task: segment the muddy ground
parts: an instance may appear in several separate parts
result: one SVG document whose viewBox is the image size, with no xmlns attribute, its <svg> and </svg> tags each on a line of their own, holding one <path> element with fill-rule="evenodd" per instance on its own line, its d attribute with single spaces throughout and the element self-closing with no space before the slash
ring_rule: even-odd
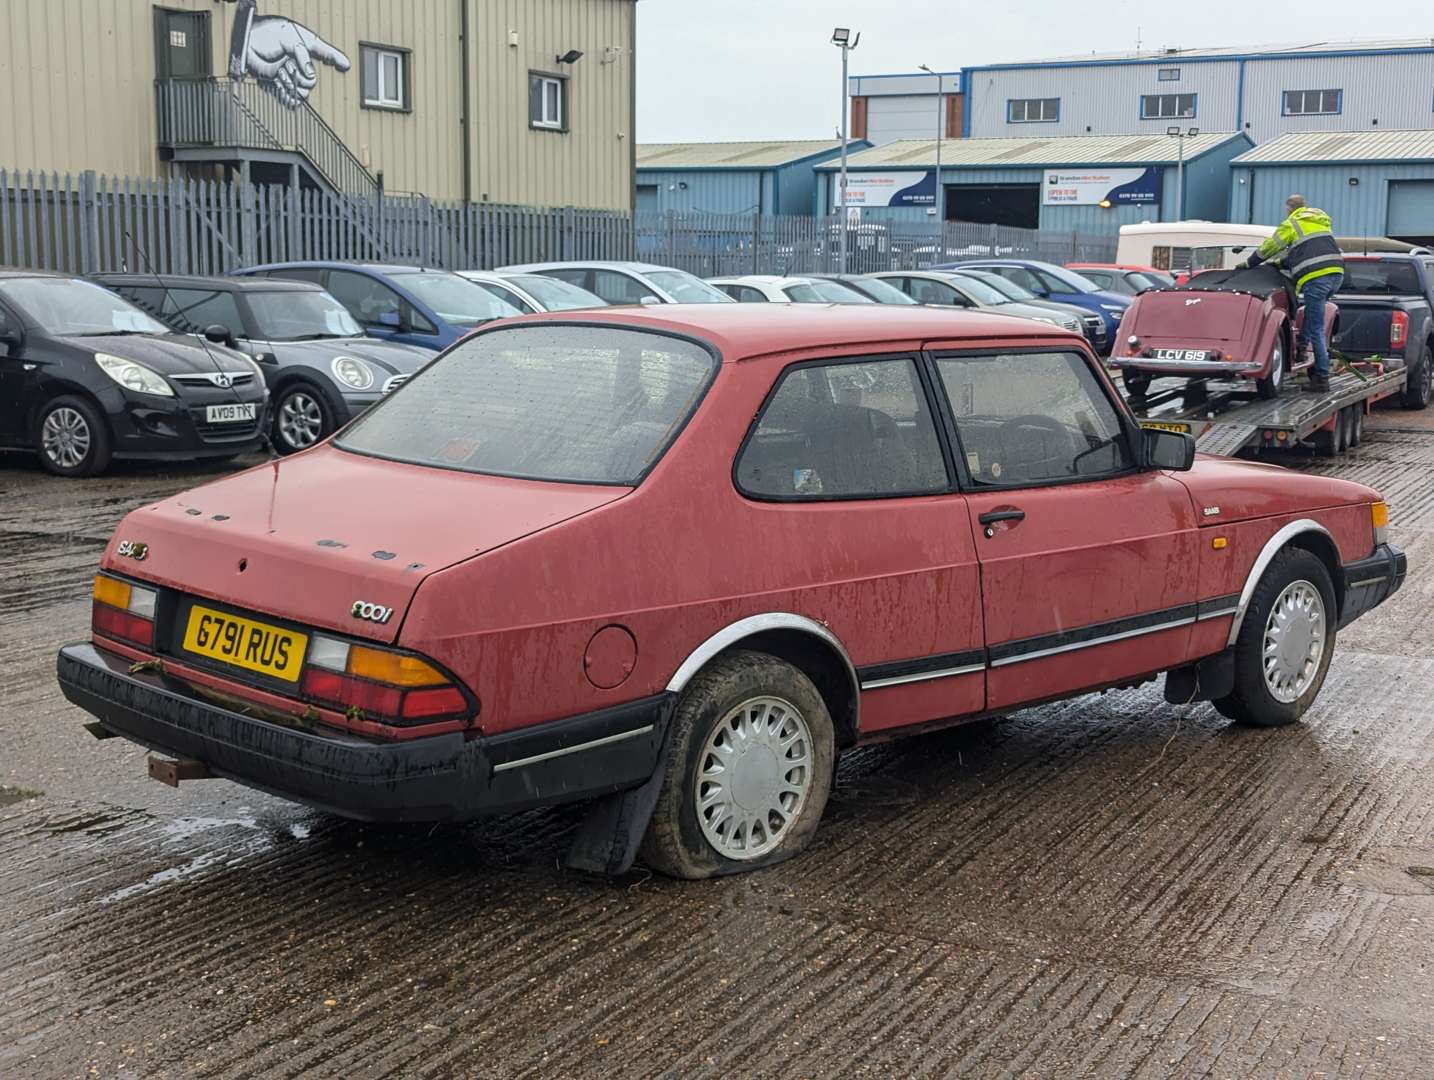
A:
<svg viewBox="0 0 1434 1080">
<path fill-rule="evenodd" d="M 54 684 L 56 646 L 86 635 L 89 579 L 103 542 L 126 509 L 195 483 L 204 472 L 135 468 L 87 482 L 57 482 L 20 457 L 0 458 L 0 1046 L 0 1077 L 548 1077 L 627 1076 L 1434 1077 L 1434 432 L 1427 416 L 1387 411 L 1361 448 L 1336 463 L 1294 462 L 1379 485 L 1392 502 L 1394 540 L 1410 554 L 1411 578 L 1394 601 L 1341 635 L 1327 686 L 1305 725 L 1271 732 L 1233 729 L 1209 707 L 1170 708 L 1155 685 L 1042 708 L 987 727 L 934 734 L 847 755 L 823 826 L 806 857 L 764 873 L 689 885 L 635 872 L 617 883 L 574 875 L 557 866 L 576 813 L 539 812 L 468 827 L 392 829 L 351 825 L 217 780 L 170 789 L 145 778 L 145 752 L 121 740 L 93 741 Z"/>
</svg>

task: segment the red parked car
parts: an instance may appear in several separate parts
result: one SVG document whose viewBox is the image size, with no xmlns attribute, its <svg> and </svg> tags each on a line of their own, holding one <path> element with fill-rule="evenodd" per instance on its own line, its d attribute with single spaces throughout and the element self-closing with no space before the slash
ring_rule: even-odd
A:
<svg viewBox="0 0 1434 1080">
<path fill-rule="evenodd" d="M 130 513 L 106 549 L 95 584 L 92 637 L 59 653 L 63 692 L 96 717 L 92 732 L 121 735 L 179 760 L 151 766 L 171 779 L 217 775 L 358 819 L 452 820 L 597 797 L 568 859 L 576 866 L 619 872 L 637 855 L 664 873 L 695 878 L 767 865 L 799 852 L 817 828 L 843 748 L 1164 675 L 1170 701 L 1206 700 L 1239 722 L 1265 726 L 1296 722 L 1318 694 L 1340 629 L 1400 587 L 1407 561 L 1385 542 L 1386 506 L 1359 483 L 1196 455 L 1190 436 L 1140 428 L 1084 340 L 1030 321 L 913 307 L 731 304 L 630 308 L 525 317 L 470 335 L 326 443 Z"/>
<path fill-rule="evenodd" d="M 1215 270 L 1198 273 L 1185 284 L 1137 296 L 1124 316 L 1110 361 L 1121 369 L 1126 390 L 1137 397 L 1144 395 L 1154 377 L 1222 378 L 1252 380 L 1259 397 L 1272 399 L 1279 396 L 1286 374 L 1309 367 L 1313 358 L 1298 359 L 1293 352 L 1303 321 L 1303 307 L 1297 303 L 1287 279 L 1274 266 L 1261 266 L 1246 270 Z M 1338 305 L 1329 302 L 1325 315 L 1326 343 L 1332 339 L 1338 316 Z"/>
</svg>

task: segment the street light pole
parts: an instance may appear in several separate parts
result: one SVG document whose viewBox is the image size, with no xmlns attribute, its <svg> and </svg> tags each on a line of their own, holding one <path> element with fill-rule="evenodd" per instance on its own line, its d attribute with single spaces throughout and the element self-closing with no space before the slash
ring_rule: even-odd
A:
<svg viewBox="0 0 1434 1080">
<path fill-rule="evenodd" d="M 848 153 L 849 89 L 848 67 L 850 50 L 856 47 L 859 42 L 859 33 L 853 37 L 849 28 L 839 28 L 833 30 L 831 43 L 840 48 L 842 53 L 841 118 L 840 138 L 841 142 L 839 213 L 838 227 L 839 231 L 839 271 L 845 275 L 847 268 L 847 191 L 848 187 L 847 166 Z"/>
<path fill-rule="evenodd" d="M 944 74 L 935 72 L 927 65 L 922 64 L 919 69 L 936 76 L 938 80 L 937 118 L 935 154 L 935 189 L 933 197 L 933 211 L 935 216 L 936 256 L 933 262 L 944 262 L 944 190 L 942 184 L 942 144 L 944 124 Z"/>
<path fill-rule="evenodd" d="M 1177 126 L 1167 127 L 1167 135 L 1176 138 L 1178 150 L 1177 167 L 1177 192 L 1176 221 L 1183 221 L 1183 203 L 1184 195 L 1183 172 L 1183 144 L 1186 138 L 1196 136 L 1200 133 L 1198 127 L 1191 127 L 1186 132 Z"/>
</svg>

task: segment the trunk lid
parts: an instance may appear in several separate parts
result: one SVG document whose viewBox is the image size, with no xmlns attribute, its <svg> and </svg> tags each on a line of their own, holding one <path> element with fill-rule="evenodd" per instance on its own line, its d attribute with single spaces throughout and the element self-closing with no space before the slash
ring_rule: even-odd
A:
<svg viewBox="0 0 1434 1080">
<path fill-rule="evenodd" d="M 1403 352 L 1403 346 L 1391 348 L 1391 326 L 1395 310 L 1407 311 L 1423 304 L 1417 296 L 1404 299 L 1396 297 L 1359 297 L 1340 292 L 1337 298 L 1339 315 L 1338 326 L 1332 345 L 1343 353 L 1365 355 L 1372 354 L 1389 355 L 1392 351 L 1396 354 Z"/>
<path fill-rule="evenodd" d="M 629 488 L 527 481 L 390 462 L 325 447 L 230 476 L 130 513 L 112 538 L 103 561 L 105 568 L 232 606 L 387 643 L 395 641 L 416 588 L 430 574 L 621 498 Z M 384 623 L 358 618 L 350 612 L 357 601 L 394 609 Z M 120 541 L 148 545 L 142 562 L 116 555 Z"/>
<path fill-rule="evenodd" d="M 1267 300 L 1236 293 L 1178 291 L 1155 291 L 1139 295 L 1126 319 L 1124 333 L 1137 335 L 1143 348 L 1179 348 L 1232 346 L 1243 341 L 1253 341 Z"/>
</svg>

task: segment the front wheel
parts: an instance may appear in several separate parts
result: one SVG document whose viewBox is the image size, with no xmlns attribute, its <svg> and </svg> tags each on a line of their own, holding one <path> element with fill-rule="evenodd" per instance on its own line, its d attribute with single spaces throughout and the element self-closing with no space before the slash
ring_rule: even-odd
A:
<svg viewBox="0 0 1434 1080">
<path fill-rule="evenodd" d="M 333 411 L 322 392 L 307 382 L 291 384 L 281 390 L 273 406 L 272 442 L 279 453 L 288 455 L 315 445 L 335 430 Z"/>
<path fill-rule="evenodd" d="M 42 408 L 36 421 L 35 444 L 43 467 L 53 474 L 66 477 L 84 477 L 94 475 L 104 470 L 110 461 L 112 450 L 109 429 L 96 408 L 88 401 L 76 396 L 63 396 L 50 401 Z"/>
<path fill-rule="evenodd" d="M 1421 351 L 1418 362 L 1407 367 L 1406 383 L 1401 395 L 1401 403 L 1406 409 L 1423 410 L 1429 405 L 1434 389 L 1434 354 L 1427 343 Z"/>
<path fill-rule="evenodd" d="M 699 879 L 772 865 L 799 853 L 816 830 L 831 790 L 835 749 L 832 721 L 823 700 L 809 678 L 794 666 L 767 654 L 739 650 L 720 658 L 691 681 L 677 707 L 657 804 L 639 855 L 648 866 L 674 878 Z"/>
<path fill-rule="evenodd" d="M 1321 690 L 1334 649 L 1337 606 L 1331 577 L 1322 560 L 1308 551 L 1288 547 L 1275 557 L 1254 590 L 1234 647 L 1235 675 L 1233 692 L 1213 704 L 1225 716 L 1245 726 L 1276 727 L 1298 722 Z"/>
<path fill-rule="evenodd" d="M 1283 386 L 1284 370 L 1284 361 L 1281 347 L 1277 344 L 1274 348 L 1270 361 L 1269 374 L 1264 378 L 1257 380 L 1256 385 L 1257 394 L 1262 399 L 1273 399 L 1278 397 Z"/>
</svg>

